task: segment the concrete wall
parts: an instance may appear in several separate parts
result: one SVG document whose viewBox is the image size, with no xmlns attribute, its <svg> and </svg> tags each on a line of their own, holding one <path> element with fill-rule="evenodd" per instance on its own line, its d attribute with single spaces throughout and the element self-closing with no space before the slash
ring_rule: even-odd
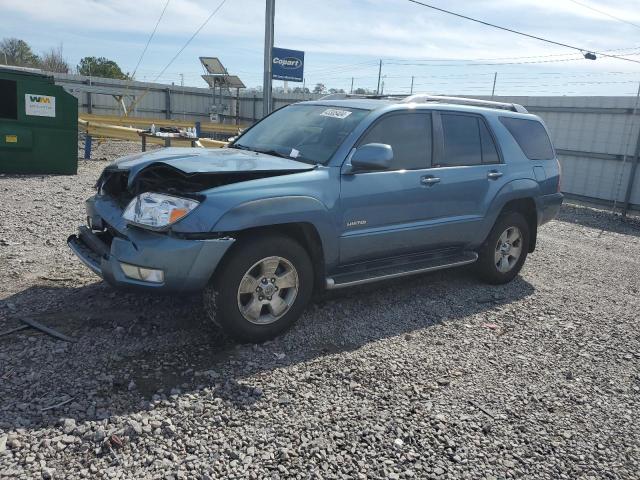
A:
<svg viewBox="0 0 640 480">
<path fill-rule="evenodd" d="M 515 102 L 524 105 L 529 111 L 542 117 L 548 126 L 563 169 L 563 192 L 608 205 L 624 202 L 640 131 L 640 111 L 636 111 L 636 97 L 494 97 L 498 101 Z M 211 89 L 83 77 L 76 75 L 55 74 L 56 82 L 78 97 L 80 111 L 106 115 L 117 115 L 123 112 L 113 94 L 126 95 L 128 105 L 134 97 L 139 100 L 132 114 L 136 116 L 208 121 L 215 101 Z M 262 98 L 260 92 L 241 91 L 239 101 L 235 97 L 235 92 L 216 97 L 215 104 L 225 105 L 221 116 L 223 123 L 249 124 L 262 117 Z M 318 94 L 288 94 L 274 93 L 274 108 L 294 102 L 318 98 Z M 640 208 L 640 178 L 636 178 L 631 192 L 630 201 L 633 207 Z M 640 177 L 640 168 L 635 176 Z"/>
</svg>

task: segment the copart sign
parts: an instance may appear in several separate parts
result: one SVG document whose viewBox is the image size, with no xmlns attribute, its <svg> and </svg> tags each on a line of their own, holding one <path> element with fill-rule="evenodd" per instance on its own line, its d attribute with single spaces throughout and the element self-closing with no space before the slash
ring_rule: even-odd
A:
<svg viewBox="0 0 640 480">
<path fill-rule="evenodd" d="M 304 52 L 274 47 L 272 50 L 272 78 L 275 79 L 296 82 L 302 82 L 304 77 Z"/>
</svg>

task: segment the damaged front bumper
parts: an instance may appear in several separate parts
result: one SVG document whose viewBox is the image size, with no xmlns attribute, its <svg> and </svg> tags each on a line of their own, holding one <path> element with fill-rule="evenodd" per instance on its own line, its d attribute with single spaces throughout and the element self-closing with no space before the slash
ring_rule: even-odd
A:
<svg viewBox="0 0 640 480">
<path fill-rule="evenodd" d="M 159 291 L 174 292 L 197 291 L 205 287 L 223 256 L 235 240 L 231 238 L 193 239 L 175 237 L 165 233 L 159 233 L 128 226 L 121 218 L 121 210 L 115 203 L 108 200 L 96 200 L 92 198 L 87 203 L 88 222 L 92 227 L 80 227 L 78 235 L 70 235 L 67 241 L 69 247 L 80 260 L 91 270 L 113 286 Z M 131 267 L 159 271 L 163 274 L 154 276 L 153 281 L 146 281 L 131 277 Z"/>
</svg>

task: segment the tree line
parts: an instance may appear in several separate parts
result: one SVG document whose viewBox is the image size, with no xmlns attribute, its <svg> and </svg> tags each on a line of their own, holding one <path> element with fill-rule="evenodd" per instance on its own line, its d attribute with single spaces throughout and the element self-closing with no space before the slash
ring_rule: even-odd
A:
<svg viewBox="0 0 640 480">
<path fill-rule="evenodd" d="M 62 45 L 48 49 L 40 54 L 36 54 L 28 43 L 18 38 L 4 38 L 0 43 L 0 64 L 22 67 L 35 68 L 54 73 L 76 73 L 81 75 L 125 80 L 132 79 L 128 72 L 124 73 L 115 61 L 102 57 L 87 56 L 82 58 L 74 70 L 64 56 Z M 317 83 L 312 90 L 306 87 L 296 87 L 291 90 L 295 93 L 309 93 L 322 94 L 345 93 L 344 89 L 328 88 L 322 83 Z M 358 94 L 370 94 L 375 92 L 366 89 L 358 88 L 352 92 Z"/>
<path fill-rule="evenodd" d="M 130 78 L 129 73 L 124 73 L 115 61 L 102 57 L 87 56 L 82 58 L 77 66 L 73 69 L 63 55 L 62 45 L 48 49 L 40 54 L 36 54 L 28 43 L 23 40 L 15 38 L 4 38 L 0 43 L 0 62 L 6 65 L 41 69 L 45 71 L 59 73 L 77 73 L 81 75 L 125 80 Z"/>
</svg>

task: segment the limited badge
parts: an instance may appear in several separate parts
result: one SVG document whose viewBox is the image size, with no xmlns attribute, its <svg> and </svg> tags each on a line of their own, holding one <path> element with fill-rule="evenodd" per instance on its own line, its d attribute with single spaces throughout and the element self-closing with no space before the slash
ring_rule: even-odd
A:
<svg viewBox="0 0 640 480">
<path fill-rule="evenodd" d="M 5 138 L 5 143 L 16 143 L 18 142 L 18 138 L 17 135 L 6 135 Z"/>
</svg>

